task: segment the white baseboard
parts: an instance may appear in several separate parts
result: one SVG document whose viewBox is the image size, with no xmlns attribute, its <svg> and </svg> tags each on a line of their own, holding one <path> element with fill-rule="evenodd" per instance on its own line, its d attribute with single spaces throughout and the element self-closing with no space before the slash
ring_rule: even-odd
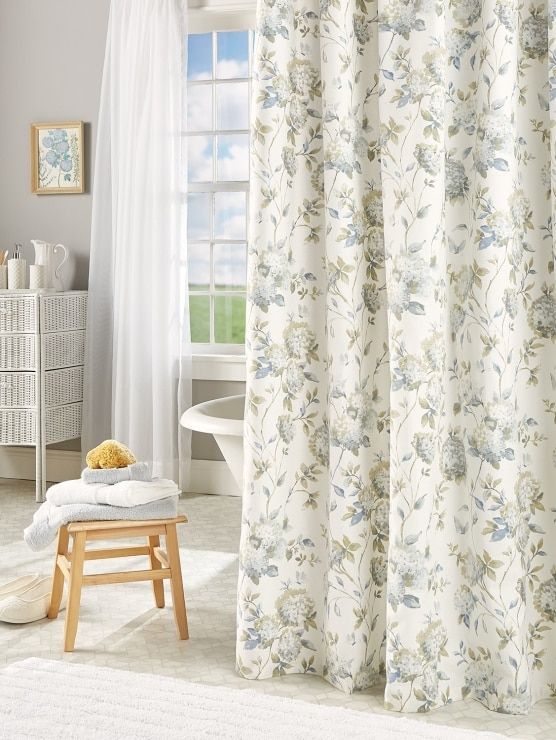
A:
<svg viewBox="0 0 556 740">
<path fill-rule="evenodd" d="M 0 447 L 0 477 L 27 480 L 35 480 L 35 448 L 25 447 Z M 52 483 L 79 477 L 81 472 L 81 453 L 77 451 L 59 450 L 47 450 L 47 479 Z"/>
<path fill-rule="evenodd" d="M 192 460 L 189 493 L 241 496 L 241 494 L 231 474 L 227 465 L 224 461 Z M 27 447 L 0 447 L 0 478 L 7 478 L 27 480 L 35 480 L 35 449 Z M 81 472 L 81 453 L 76 451 L 60 450 L 47 450 L 47 481 L 52 482 L 58 482 L 79 477 Z"/>
</svg>

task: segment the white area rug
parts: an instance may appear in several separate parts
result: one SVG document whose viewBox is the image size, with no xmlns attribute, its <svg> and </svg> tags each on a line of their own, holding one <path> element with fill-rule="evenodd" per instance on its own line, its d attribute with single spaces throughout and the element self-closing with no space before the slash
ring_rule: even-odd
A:
<svg viewBox="0 0 556 740">
<path fill-rule="evenodd" d="M 502 736 L 439 726 L 407 719 L 399 715 L 381 715 L 319 705 L 258 693 L 251 690 L 237 690 L 191 683 L 170 678 L 71 663 L 30 658 L 0 670 L 0 738 L 15 740 L 23 738 L 135 739 L 146 738 L 192 740 L 203 738 L 222 738 L 228 740 L 452 740 L 493 740 Z"/>
</svg>

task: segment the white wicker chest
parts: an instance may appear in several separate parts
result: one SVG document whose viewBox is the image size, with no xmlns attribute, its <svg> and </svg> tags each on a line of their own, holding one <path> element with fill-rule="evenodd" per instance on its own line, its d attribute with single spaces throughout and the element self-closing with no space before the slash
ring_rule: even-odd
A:
<svg viewBox="0 0 556 740">
<path fill-rule="evenodd" d="M 79 437 L 81 433 L 83 390 L 83 372 L 87 301 L 86 291 L 48 292 L 1 290 L 0 295 L 0 445 L 36 446 L 36 501 L 44 501 L 46 481 L 46 445 Z"/>
</svg>

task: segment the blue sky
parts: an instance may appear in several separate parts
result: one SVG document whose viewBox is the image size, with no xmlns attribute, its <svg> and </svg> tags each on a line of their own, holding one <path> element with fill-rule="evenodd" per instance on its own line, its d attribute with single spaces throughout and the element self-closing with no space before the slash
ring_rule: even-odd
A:
<svg viewBox="0 0 556 740">
<path fill-rule="evenodd" d="M 212 77 L 212 34 L 191 34 L 188 38 L 188 58 L 187 62 L 188 68 L 188 79 L 204 79 Z"/>
<path fill-rule="evenodd" d="M 234 67 L 225 63 L 231 61 L 235 62 L 239 69 L 247 64 L 248 58 L 248 31 L 232 31 L 228 32 L 218 32 L 217 37 L 217 78 L 236 76 L 233 72 Z M 191 34 L 188 39 L 188 76 L 189 80 L 212 78 L 212 34 Z"/>
</svg>

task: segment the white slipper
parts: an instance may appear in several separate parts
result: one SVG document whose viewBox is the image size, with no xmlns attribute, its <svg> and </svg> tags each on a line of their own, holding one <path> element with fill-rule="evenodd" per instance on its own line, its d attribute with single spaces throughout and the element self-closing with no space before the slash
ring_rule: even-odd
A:
<svg viewBox="0 0 556 740">
<path fill-rule="evenodd" d="M 27 575 L 21 576 L 12 581 L 7 583 L 0 587 L 0 601 L 1 601 L 9 597 L 17 595 L 25 591 L 30 587 L 36 584 L 42 577 L 38 574 Z"/>
<path fill-rule="evenodd" d="M 41 579 L 22 593 L 7 598 L 0 603 L 0 621 L 16 624 L 21 624 L 28 623 L 44 619 L 47 615 L 50 604 L 52 581 L 52 577 L 41 578 Z M 66 599 L 63 597 L 60 609 L 65 608 Z"/>
</svg>

